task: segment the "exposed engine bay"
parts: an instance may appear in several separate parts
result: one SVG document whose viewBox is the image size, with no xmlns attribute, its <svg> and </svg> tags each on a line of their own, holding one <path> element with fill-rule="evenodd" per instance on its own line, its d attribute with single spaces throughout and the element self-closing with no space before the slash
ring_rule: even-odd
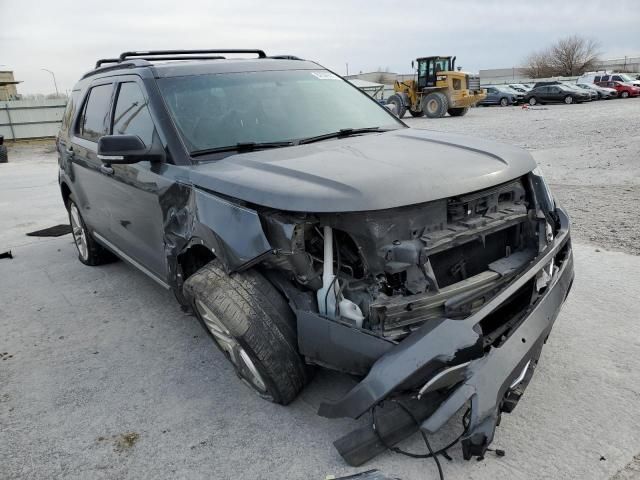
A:
<svg viewBox="0 0 640 480">
<path fill-rule="evenodd" d="M 309 292 L 315 292 L 318 313 L 328 318 L 348 323 L 389 340 L 398 341 L 427 322 L 445 318 L 465 318 L 481 308 L 539 253 L 553 237 L 553 219 L 536 207 L 534 178 L 525 177 L 485 190 L 417 205 L 378 211 L 328 214 L 285 214 L 281 212 L 265 212 L 262 216 L 267 235 L 278 248 L 267 264 L 290 273 L 292 280 Z M 487 329 L 500 330 L 499 324 L 488 322 Z M 539 279 L 535 288 L 543 289 L 545 279 Z M 500 335 L 489 335 L 493 340 Z"/>
</svg>

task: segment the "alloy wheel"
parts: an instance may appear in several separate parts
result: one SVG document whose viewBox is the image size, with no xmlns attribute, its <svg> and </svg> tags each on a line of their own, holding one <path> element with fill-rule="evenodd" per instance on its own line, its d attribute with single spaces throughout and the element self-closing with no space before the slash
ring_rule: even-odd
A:
<svg viewBox="0 0 640 480">
<path fill-rule="evenodd" d="M 88 249 L 87 234 L 85 230 L 77 207 L 75 203 L 71 203 L 70 209 L 69 211 L 73 237 L 80 256 L 85 262 L 88 258 Z"/>
<path fill-rule="evenodd" d="M 261 396 L 268 397 L 266 383 L 247 351 L 245 350 L 218 317 L 209 307 L 199 300 L 196 300 L 196 307 L 200 316 L 211 333 L 215 342 L 234 366 L 241 379 L 246 382 L 249 386 L 258 391 Z"/>
</svg>

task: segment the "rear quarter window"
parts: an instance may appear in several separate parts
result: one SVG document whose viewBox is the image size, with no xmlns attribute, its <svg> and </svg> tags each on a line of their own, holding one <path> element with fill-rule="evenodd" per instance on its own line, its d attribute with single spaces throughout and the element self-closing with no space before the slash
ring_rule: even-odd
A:
<svg viewBox="0 0 640 480">
<path fill-rule="evenodd" d="M 68 100 L 63 116 L 62 120 L 61 129 L 65 133 L 68 129 L 72 122 L 72 120 L 75 115 L 78 98 L 80 94 L 80 90 L 73 90 Z"/>
</svg>

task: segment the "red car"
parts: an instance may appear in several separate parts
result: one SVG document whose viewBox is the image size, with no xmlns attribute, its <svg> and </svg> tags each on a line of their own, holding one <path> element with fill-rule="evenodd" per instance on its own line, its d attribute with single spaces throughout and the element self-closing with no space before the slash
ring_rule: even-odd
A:
<svg viewBox="0 0 640 480">
<path fill-rule="evenodd" d="M 597 85 L 604 87 L 613 88 L 617 91 L 620 98 L 636 97 L 640 95 L 640 88 L 628 83 L 617 81 L 612 81 L 608 82 L 598 82 Z"/>
</svg>

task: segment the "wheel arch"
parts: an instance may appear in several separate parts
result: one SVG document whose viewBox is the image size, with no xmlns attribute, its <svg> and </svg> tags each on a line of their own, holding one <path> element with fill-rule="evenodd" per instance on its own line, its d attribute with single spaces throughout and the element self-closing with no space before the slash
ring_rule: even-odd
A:
<svg viewBox="0 0 640 480">
<path fill-rule="evenodd" d="M 66 209 L 67 207 L 68 209 L 68 205 L 69 197 L 70 197 L 72 193 L 70 188 L 65 181 L 60 182 L 60 187 L 62 199 Z"/>
</svg>

